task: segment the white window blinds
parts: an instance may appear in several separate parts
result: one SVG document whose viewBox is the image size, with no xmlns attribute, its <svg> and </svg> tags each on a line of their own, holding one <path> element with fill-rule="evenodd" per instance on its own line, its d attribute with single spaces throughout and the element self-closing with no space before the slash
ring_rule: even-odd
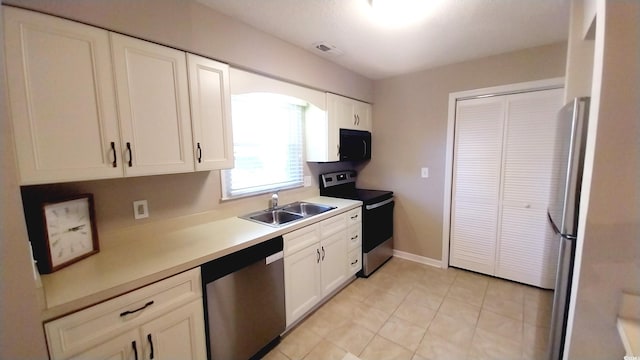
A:
<svg viewBox="0 0 640 360">
<path fill-rule="evenodd" d="M 302 130 L 306 104 L 292 97 L 270 93 L 249 93 L 232 96 L 232 109 L 235 167 L 231 170 L 222 170 L 222 183 L 223 199 L 235 198 L 289 188 L 303 186 L 303 149 Z"/>
</svg>

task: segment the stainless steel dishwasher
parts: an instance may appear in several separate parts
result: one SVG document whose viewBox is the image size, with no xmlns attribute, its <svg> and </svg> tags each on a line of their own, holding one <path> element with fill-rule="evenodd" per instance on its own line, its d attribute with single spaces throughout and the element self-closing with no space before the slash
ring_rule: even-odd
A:
<svg viewBox="0 0 640 360">
<path fill-rule="evenodd" d="M 285 303 L 283 249 L 283 237 L 277 237 L 204 264 L 201 268 L 205 298 L 205 307 L 208 353 L 209 360 L 244 360 L 262 357 L 279 342 L 281 333 L 285 330 Z"/>
</svg>

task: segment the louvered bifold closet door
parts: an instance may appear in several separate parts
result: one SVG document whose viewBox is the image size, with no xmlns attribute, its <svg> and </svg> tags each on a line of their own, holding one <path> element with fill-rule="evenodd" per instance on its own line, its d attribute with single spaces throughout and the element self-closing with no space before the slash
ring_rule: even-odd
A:
<svg viewBox="0 0 640 360">
<path fill-rule="evenodd" d="M 504 113 L 504 100 L 498 97 L 458 101 L 456 107 L 456 119 L 454 155 L 450 250 L 450 265 L 493 275 L 495 262 L 499 200 Z"/>
<path fill-rule="evenodd" d="M 503 154 L 504 162 L 503 168 L 502 197 L 495 275 L 501 277 L 544 288 L 553 288 L 557 263 L 557 245 L 547 221 L 546 213 L 551 189 L 557 187 L 552 181 L 551 173 L 556 129 L 555 124 L 558 111 L 562 107 L 563 89 L 556 89 L 507 96 L 504 148 Z"/>
</svg>

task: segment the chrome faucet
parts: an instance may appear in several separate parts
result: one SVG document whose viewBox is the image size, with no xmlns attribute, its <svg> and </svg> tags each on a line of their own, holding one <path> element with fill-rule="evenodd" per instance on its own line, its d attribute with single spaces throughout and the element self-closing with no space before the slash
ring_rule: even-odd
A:
<svg viewBox="0 0 640 360">
<path fill-rule="evenodd" d="M 274 192 L 271 197 L 270 202 L 270 207 L 273 211 L 273 209 L 277 208 L 278 204 L 278 198 L 279 200 L 278 193 L 279 192 Z"/>
</svg>

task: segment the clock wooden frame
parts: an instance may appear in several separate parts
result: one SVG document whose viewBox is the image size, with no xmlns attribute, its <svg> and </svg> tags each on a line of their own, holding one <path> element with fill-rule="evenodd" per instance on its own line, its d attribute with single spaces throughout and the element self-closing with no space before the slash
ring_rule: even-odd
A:
<svg viewBox="0 0 640 360">
<path fill-rule="evenodd" d="M 95 254 L 99 252 L 99 245 L 97 229 L 95 218 L 94 200 L 92 194 L 80 194 L 43 202 L 40 207 L 40 211 L 42 222 L 42 241 L 39 247 L 40 249 L 38 259 L 38 267 L 41 273 L 46 274 L 54 272 Z M 49 233 L 48 219 L 46 209 L 52 206 L 61 206 L 65 203 L 76 201 L 76 200 L 86 199 L 88 202 L 88 210 L 92 249 L 69 259 L 61 263 L 54 265 L 52 254 L 52 250 L 51 237 Z"/>
</svg>

